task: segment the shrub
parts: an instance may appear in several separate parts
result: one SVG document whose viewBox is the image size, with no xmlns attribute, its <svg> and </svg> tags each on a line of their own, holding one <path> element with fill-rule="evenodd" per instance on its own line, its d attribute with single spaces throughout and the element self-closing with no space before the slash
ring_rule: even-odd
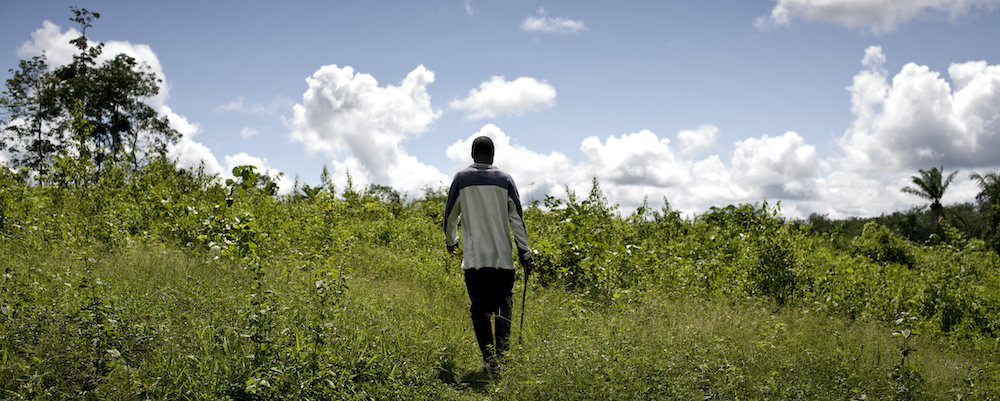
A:
<svg viewBox="0 0 1000 401">
<path fill-rule="evenodd" d="M 892 232 L 886 227 L 876 222 L 872 221 L 865 224 L 862 234 L 852 241 L 852 250 L 855 255 L 862 255 L 880 264 L 897 263 L 910 267 L 914 265 L 913 245 Z"/>
</svg>

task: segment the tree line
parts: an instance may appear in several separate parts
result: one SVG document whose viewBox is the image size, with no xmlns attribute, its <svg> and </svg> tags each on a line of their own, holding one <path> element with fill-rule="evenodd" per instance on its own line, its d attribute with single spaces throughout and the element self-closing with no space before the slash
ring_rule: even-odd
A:
<svg viewBox="0 0 1000 401">
<path fill-rule="evenodd" d="M 830 219 L 827 215 L 811 214 L 808 218 L 791 222 L 797 227 L 806 227 L 815 233 L 832 234 L 844 234 L 849 237 L 860 235 L 867 222 L 874 221 L 887 227 L 899 235 L 915 243 L 923 245 L 935 245 L 949 242 L 957 237 L 982 239 L 994 252 L 1000 254 L 1000 172 L 970 173 L 969 178 L 981 188 L 974 201 L 943 206 L 941 201 L 950 185 L 960 172 L 956 170 L 945 176 L 944 166 L 918 170 L 919 175 L 911 176 L 912 186 L 902 187 L 901 192 L 911 194 L 927 200 L 928 204 L 871 218 L 853 217 L 842 219 Z"/>
</svg>

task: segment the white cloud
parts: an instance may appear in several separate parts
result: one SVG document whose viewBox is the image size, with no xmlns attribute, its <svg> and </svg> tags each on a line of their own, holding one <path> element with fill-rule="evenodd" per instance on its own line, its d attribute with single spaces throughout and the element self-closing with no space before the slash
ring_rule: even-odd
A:
<svg viewBox="0 0 1000 401">
<path fill-rule="evenodd" d="M 728 167 L 717 154 L 700 159 L 691 158 L 692 144 L 705 144 L 704 135 L 715 137 L 719 134 L 718 128 L 706 123 L 697 130 L 683 130 L 676 134 L 689 151 L 678 151 L 670 147 L 670 138 L 661 138 L 647 130 L 619 137 L 611 136 L 603 144 L 596 136 L 585 139 L 580 147 L 589 158 L 588 162 L 575 168 L 586 172 L 585 177 L 597 176 L 612 202 L 621 204 L 625 212 L 634 209 L 646 196 L 656 203 L 666 196 L 673 207 L 688 213 L 700 213 L 712 206 L 720 206 L 733 203 L 753 203 L 768 199 L 807 199 L 814 196 L 813 179 L 817 174 L 817 159 L 814 146 L 804 144 L 804 139 L 794 132 L 773 138 L 766 135 L 738 142 Z"/>
<path fill-rule="evenodd" d="M 474 16 L 475 12 L 475 11 L 472 0 L 465 0 L 464 3 L 464 8 L 466 12 L 469 16 Z"/>
<path fill-rule="evenodd" d="M 293 106 L 294 102 L 289 99 L 279 97 L 267 104 L 255 103 L 251 105 L 246 105 L 243 97 L 238 97 L 234 100 L 216 107 L 216 112 L 237 112 L 245 114 L 264 115 L 274 115 Z"/>
<path fill-rule="evenodd" d="M 23 43 L 17 50 L 18 57 L 28 58 L 45 54 L 50 67 L 57 67 L 71 63 L 74 55 L 80 51 L 70 43 L 70 40 L 78 38 L 81 33 L 74 28 L 70 28 L 63 32 L 61 27 L 47 20 L 42 26 L 31 34 L 32 39 Z M 141 65 L 146 64 L 157 78 L 162 80 L 158 95 L 147 99 L 146 103 L 155 108 L 163 106 L 169 96 L 169 86 L 163 72 L 162 66 L 155 53 L 147 44 L 135 44 L 125 41 L 106 41 L 101 56 L 97 58 L 98 64 L 111 59 L 122 53 L 132 57 Z M 96 46 L 99 42 L 87 41 L 89 46 Z"/>
<path fill-rule="evenodd" d="M 484 118 L 494 118 L 505 115 L 513 115 L 520 116 L 529 111 L 540 111 L 553 107 L 555 103 L 556 92 L 553 86 L 544 81 L 540 81 L 529 77 L 520 77 L 512 81 L 505 81 L 503 76 L 494 76 L 488 81 L 482 82 L 479 88 L 470 90 L 468 97 L 462 100 L 453 100 L 450 104 L 451 108 L 457 110 L 465 110 L 467 119 L 472 120 Z"/>
<path fill-rule="evenodd" d="M 252 137 L 258 135 L 258 131 L 257 130 L 250 127 L 244 127 L 241 131 L 240 135 L 242 139 L 247 139 Z"/>
<path fill-rule="evenodd" d="M 168 117 L 171 127 L 180 133 L 181 137 L 176 144 L 168 145 L 168 158 L 177 160 L 179 168 L 196 168 L 204 161 L 206 174 L 218 174 L 225 173 L 217 159 L 208 147 L 191 139 L 201 131 L 198 124 L 189 122 L 187 118 L 176 113 L 166 106 L 162 106 L 159 110 L 160 114 Z"/>
<path fill-rule="evenodd" d="M 550 33 L 573 34 L 587 29 L 582 21 L 576 21 L 564 18 L 549 18 L 544 8 L 540 8 L 537 12 L 538 16 L 529 16 L 520 24 L 520 29 L 529 32 L 541 32 Z"/>
<path fill-rule="evenodd" d="M 887 72 L 883 66 L 885 58 L 879 47 L 869 47 L 863 60 L 867 68 L 854 77 L 854 84 L 848 88 L 852 95 L 852 111 L 857 118 L 838 143 L 846 153 L 837 168 L 852 171 L 908 171 L 940 164 L 955 168 L 961 167 L 972 168 L 1000 165 L 1000 66 L 990 66 L 984 61 L 951 64 L 948 72 L 956 86 L 954 90 L 940 75 L 927 67 L 908 62 L 889 83 Z"/>
<path fill-rule="evenodd" d="M 754 194 L 764 198 L 774 198 L 795 199 L 812 197 L 813 181 L 818 172 L 818 163 L 815 147 L 804 143 L 804 139 L 796 133 L 791 131 L 779 137 L 772 138 L 765 134 L 760 138 L 750 138 L 736 144 L 732 161 L 733 175 L 739 183 L 755 188 Z"/>
<path fill-rule="evenodd" d="M 733 168 L 725 166 L 717 154 L 698 161 L 678 153 L 670 146 L 671 139 L 661 138 L 647 130 L 636 133 L 609 137 L 603 141 L 596 137 L 590 137 L 581 142 L 581 149 L 589 159 L 575 164 L 560 152 L 542 154 L 513 143 L 513 139 L 493 124 L 487 124 L 477 133 L 448 147 L 447 156 L 457 162 L 456 170 L 472 162 L 471 155 L 471 144 L 474 138 L 483 135 L 492 137 L 496 148 L 495 164 L 514 178 L 525 200 L 543 198 L 545 194 L 565 198 L 565 188 L 575 191 L 580 196 L 586 196 L 593 177 L 597 177 L 610 202 L 620 204 L 623 212 L 632 211 L 647 197 L 654 208 L 665 196 L 673 207 L 688 213 L 700 213 L 712 206 L 746 202 L 760 202 L 762 195 L 746 182 Z M 783 137 L 765 138 L 760 140 L 794 161 L 800 154 L 781 150 L 800 143 Z M 748 153 L 741 169 L 758 162 L 766 166 L 758 169 L 776 170 L 770 158 Z M 797 173 L 783 172 L 787 175 L 798 177 Z M 750 147 L 755 150 L 764 146 Z"/>
<path fill-rule="evenodd" d="M 678 160 L 673 149 L 669 146 L 670 140 L 666 138 L 661 139 L 648 130 L 629 135 L 622 135 L 620 139 L 610 135 L 604 144 L 595 136 L 584 139 L 580 149 L 590 158 L 589 167 L 592 174 L 612 184 L 622 186 L 666 187 L 683 185 L 690 182 L 689 167 Z"/>
<path fill-rule="evenodd" d="M 342 163 L 334 159 L 334 169 L 339 181 L 343 183 L 348 167 L 358 187 L 371 183 L 389 185 L 400 191 L 416 194 L 427 185 L 436 188 L 446 177 L 432 167 L 425 165 L 408 155 L 401 146 L 402 142 L 427 130 L 432 122 L 441 116 L 441 112 L 432 108 L 426 86 L 434 81 L 434 74 L 421 65 L 408 74 L 398 86 L 388 85 L 382 88 L 370 74 L 356 73 L 352 68 L 329 65 L 322 67 L 306 80 L 309 87 L 303 95 L 302 103 L 293 106 L 294 116 L 288 123 L 292 131 L 291 138 L 304 144 L 308 153 L 320 152 L 335 157 L 348 154 Z"/>
<path fill-rule="evenodd" d="M 203 161 L 205 164 L 205 172 L 210 175 L 215 174 L 222 174 L 226 173 L 208 147 L 198 142 L 193 141 L 189 139 L 182 139 L 178 143 L 168 146 L 168 157 L 178 162 L 178 167 L 183 168 L 197 168 Z"/>
<path fill-rule="evenodd" d="M 708 150 L 715 147 L 719 134 L 719 128 L 711 124 L 704 124 L 693 130 L 683 130 L 678 133 L 678 138 L 681 143 L 682 152 L 689 155 Z"/>
<path fill-rule="evenodd" d="M 185 138 L 189 138 L 197 135 L 200 131 L 200 126 L 196 123 L 189 122 L 186 117 L 175 113 L 169 106 L 162 106 L 158 108 L 158 113 L 168 118 L 171 128 L 176 130 Z"/>
<path fill-rule="evenodd" d="M 61 27 L 45 19 L 42 27 L 31 33 L 32 40 L 23 42 L 17 50 L 17 55 L 23 58 L 27 58 L 40 55 L 45 54 L 50 65 L 57 66 L 65 65 L 71 63 L 75 54 L 80 51 L 69 42 L 80 36 L 80 32 L 74 28 L 70 28 L 63 32 L 61 31 Z"/>
<path fill-rule="evenodd" d="M 671 138 L 662 138 L 647 130 L 608 138 L 589 137 L 580 144 L 588 159 L 575 164 L 560 152 L 542 154 L 516 144 L 513 139 L 493 124 L 488 124 L 478 132 L 448 147 L 446 154 L 456 162 L 455 171 L 471 162 L 471 142 L 481 134 L 493 138 L 496 148 L 495 164 L 515 179 L 525 201 L 542 198 L 546 194 L 564 198 L 566 187 L 586 197 L 593 177 L 597 177 L 609 201 L 620 206 L 623 213 L 631 213 L 646 197 L 655 208 L 665 196 L 673 208 L 687 214 L 702 213 L 714 206 L 768 201 L 772 205 L 780 201 L 784 216 L 803 218 L 812 213 L 826 214 L 833 218 L 878 215 L 923 204 L 923 200 L 901 193 L 899 189 L 910 184 L 910 177 L 916 174 L 916 168 L 891 171 L 855 171 L 844 167 L 845 159 L 840 156 L 819 160 L 815 147 L 794 131 L 778 136 L 765 135 L 737 142 L 729 159 L 714 154 L 700 159 L 673 148 Z M 950 203 L 971 200 L 979 190 L 968 180 L 955 180 L 944 201 Z M 690 137 L 692 132 L 705 131 L 706 124 L 697 129 L 677 132 L 677 138 Z M 718 136 L 718 128 L 707 130 Z M 973 67 L 972 73 L 986 68 Z"/>
<path fill-rule="evenodd" d="M 778 0 L 770 15 L 758 17 L 754 22 L 754 26 L 761 30 L 781 26 L 788 26 L 795 20 L 804 20 L 838 24 L 848 28 L 868 29 L 876 35 L 894 31 L 901 25 L 916 18 L 925 17 L 945 17 L 952 21 L 977 9 L 991 11 L 1000 5 L 1000 0 L 910 0 L 902 1 L 880 0 Z"/>
<path fill-rule="evenodd" d="M 216 109 L 217 112 L 240 111 L 244 110 L 244 97 L 238 97 L 238 98 L 228 103 L 218 106 Z"/>
</svg>

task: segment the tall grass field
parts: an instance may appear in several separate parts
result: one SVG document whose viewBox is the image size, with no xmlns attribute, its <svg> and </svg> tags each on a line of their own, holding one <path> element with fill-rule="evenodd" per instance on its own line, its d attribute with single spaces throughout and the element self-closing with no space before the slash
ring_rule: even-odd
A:
<svg viewBox="0 0 1000 401">
<path fill-rule="evenodd" d="M 625 214 L 607 204 L 596 178 L 589 194 L 526 204 L 525 218 L 538 267 L 528 278 L 518 272 L 511 351 L 497 375 L 485 372 L 472 329 L 459 257 L 446 254 L 441 226 L 445 194 L 440 188 L 404 197 L 388 188 L 298 188 L 292 195 L 276 195 L 264 176 L 244 165 L 227 182 L 159 160 L 131 173 L 104 173 L 98 182 L 31 184 L 3 168 L 0 173 L 0 399 L 243 400 L 835 400 L 1000 400 L 1000 257 L 982 241 L 949 229 L 935 245 L 917 244 L 873 220 L 857 234 L 839 233 L 781 219 L 779 204 L 733 205 L 686 218 L 664 202 Z"/>
</svg>

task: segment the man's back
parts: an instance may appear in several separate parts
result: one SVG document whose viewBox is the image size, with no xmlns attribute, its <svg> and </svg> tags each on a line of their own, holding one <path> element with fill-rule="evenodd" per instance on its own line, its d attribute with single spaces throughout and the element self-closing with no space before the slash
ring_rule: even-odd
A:
<svg viewBox="0 0 1000 401">
<path fill-rule="evenodd" d="M 519 250 L 519 256 L 529 251 L 518 192 L 511 177 L 492 165 L 476 163 L 457 173 L 452 183 L 445 211 L 444 225 L 447 245 L 457 245 L 459 220 L 461 220 L 462 240 L 465 249 L 463 261 L 463 268 L 493 267 L 513 270 L 512 250 L 509 232 L 513 231 Z"/>
</svg>

